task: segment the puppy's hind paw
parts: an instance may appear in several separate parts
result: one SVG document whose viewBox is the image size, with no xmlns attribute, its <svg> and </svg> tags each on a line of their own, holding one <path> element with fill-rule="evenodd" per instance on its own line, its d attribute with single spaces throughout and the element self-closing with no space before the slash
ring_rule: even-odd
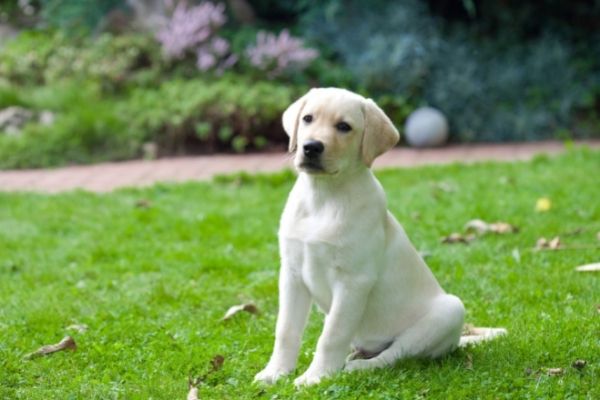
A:
<svg viewBox="0 0 600 400">
<path fill-rule="evenodd" d="M 347 361 L 344 367 L 344 371 L 351 372 L 353 371 L 366 370 L 377 368 L 377 365 L 370 360 L 358 359 L 354 360 Z"/>
</svg>

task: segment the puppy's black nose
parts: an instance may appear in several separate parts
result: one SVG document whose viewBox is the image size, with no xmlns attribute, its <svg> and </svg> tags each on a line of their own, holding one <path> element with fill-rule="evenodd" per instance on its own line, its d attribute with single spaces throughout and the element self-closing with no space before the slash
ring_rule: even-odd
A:
<svg viewBox="0 0 600 400">
<path fill-rule="evenodd" d="M 324 146 L 322 142 L 320 141 L 314 140 L 310 140 L 303 143 L 303 149 L 304 155 L 308 158 L 315 158 L 322 154 L 324 150 Z"/>
</svg>

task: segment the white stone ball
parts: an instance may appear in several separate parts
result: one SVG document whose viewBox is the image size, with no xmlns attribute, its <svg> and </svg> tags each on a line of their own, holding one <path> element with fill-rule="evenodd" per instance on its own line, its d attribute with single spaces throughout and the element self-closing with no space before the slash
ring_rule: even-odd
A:
<svg viewBox="0 0 600 400">
<path fill-rule="evenodd" d="M 405 124 L 405 133 L 406 139 L 409 145 L 415 147 L 428 147 L 439 146 L 445 144 L 448 138 L 448 123 L 446 118 L 442 112 L 432 107 L 423 107 L 414 111 L 408 118 Z"/>
</svg>

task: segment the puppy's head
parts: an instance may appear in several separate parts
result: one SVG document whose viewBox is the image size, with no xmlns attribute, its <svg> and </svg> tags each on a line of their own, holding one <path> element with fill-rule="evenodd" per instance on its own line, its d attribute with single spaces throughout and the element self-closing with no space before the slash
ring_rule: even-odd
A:
<svg viewBox="0 0 600 400">
<path fill-rule="evenodd" d="M 399 139 L 399 133 L 386 115 L 372 100 L 343 89 L 331 88 L 312 89 L 305 95 L 289 106 L 283 115 L 283 126 L 290 138 L 289 151 L 295 153 L 294 165 L 299 171 L 311 174 L 329 174 L 333 175 L 361 164 L 370 166 L 375 158 L 395 145 Z"/>
</svg>

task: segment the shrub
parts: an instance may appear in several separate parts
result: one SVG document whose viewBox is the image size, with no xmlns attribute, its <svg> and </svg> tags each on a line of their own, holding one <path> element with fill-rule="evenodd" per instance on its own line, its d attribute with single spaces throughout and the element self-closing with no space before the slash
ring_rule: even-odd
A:
<svg viewBox="0 0 600 400">
<path fill-rule="evenodd" d="M 145 36 L 132 34 L 115 36 L 110 34 L 103 34 L 95 38 L 83 38 L 73 39 L 60 32 L 26 31 L 0 49 L 0 75 L 13 83 L 26 86 L 44 84 L 53 84 L 66 79 L 74 79 L 93 80 L 101 83 L 103 90 L 116 92 L 128 84 L 143 84 L 155 80 L 162 69 L 159 49 L 152 39 Z"/>
<path fill-rule="evenodd" d="M 594 74 L 589 66 L 582 66 L 571 43 L 552 33 L 544 33 L 519 42 L 501 35 L 475 38 L 472 31 L 463 26 L 446 27 L 429 12 L 425 2 L 412 0 L 401 2 L 377 1 L 377 8 L 370 3 L 355 1 L 344 2 L 330 1 L 325 5 L 312 10 L 306 22 L 308 36 L 333 50 L 359 83 L 371 93 L 407 96 L 411 102 L 428 104 L 443 110 L 449 118 L 454 140 L 525 140 L 551 137 L 562 128 L 572 126 L 572 117 L 578 109 L 591 108 L 598 93 L 598 74 Z"/>
<path fill-rule="evenodd" d="M 235 75 L 226 75 L 213 82 L 205 79 L 165 81 L 158 89 L 138 89 L 133 91 L 129 100 L 123 104 L 123 113 L 131 117 L 130 122 L 131 129 L 146 133 L 146 139 L 158 142 L 164 153 L 184 152 L 186 147 L 199 147 L 204 151 L 226 150 L 232 148 L 236 151 L 242 151 L 248 148 L 263 148 L 269 143 L 282 143 L 287 140 L 280 123 L 280 117 L 285 108 L 304 90 L 280 84 L 268 82 L 253 82 Z"/>
<path fill-rule="evenodd" d="M 137 155 L 140 139 L 135 137 L 135 133 L 128 130 L 127 121 L 119 115 L 114 102 L 101 97 L 99 86 L 85 82 L 74 81 L 58 86 L 37 88 L 25 94 L 21 91 L 16 99 L 21 105 L 35 109 L 50 109 L 56 113 L 56 119 L 52 125 L 42 125 L 35 123 L 27 125 L 20 134 L 8 136 L 0 133 L 0 168 L 41 167 L 74 163 L 86 163 L 130 158 Z M 10 89 L 4 88 L 0 93 L 10 93 Z"/>
<path fill-rule="evenodd" d="M 123 5 L 124 0 L 96 0 L 91 2 L 78 0 L 39 0 L 40 14 L 44 23 L 51 27 L 59 28 L 68 31 L 76 31 L 85 30 L 90 31 L 97 28 L 107 13 L 119 6 Z"/>
<path fill-rule="evenodd" d="M 254 82 L 235 75 L 226 75 L 217 80 L 166 80 L 157 89 L 141 87 L 133 90 L 128 96 L 112 97 L 106 95 L 98 82 L 72 80 L 41 87 L 24 89 L 0 83 L 0 106 L 20 105 L 35 110 L 52 110 L 57 117 L 53 125 L 28 124 L 19 135 L 0 135 L 0 168 L 42 167 L 75 163 L 87 163 L 140 157 L 145 142 L 155 142 L 159 147 L 159 154 L 165 155 L 181 153 L 257 149 L 273 144 L 284 143 L 288 140 L 281 127 L 280 116 L 284 109 L 305 90 L 273 82 Z"/>
</svg>

